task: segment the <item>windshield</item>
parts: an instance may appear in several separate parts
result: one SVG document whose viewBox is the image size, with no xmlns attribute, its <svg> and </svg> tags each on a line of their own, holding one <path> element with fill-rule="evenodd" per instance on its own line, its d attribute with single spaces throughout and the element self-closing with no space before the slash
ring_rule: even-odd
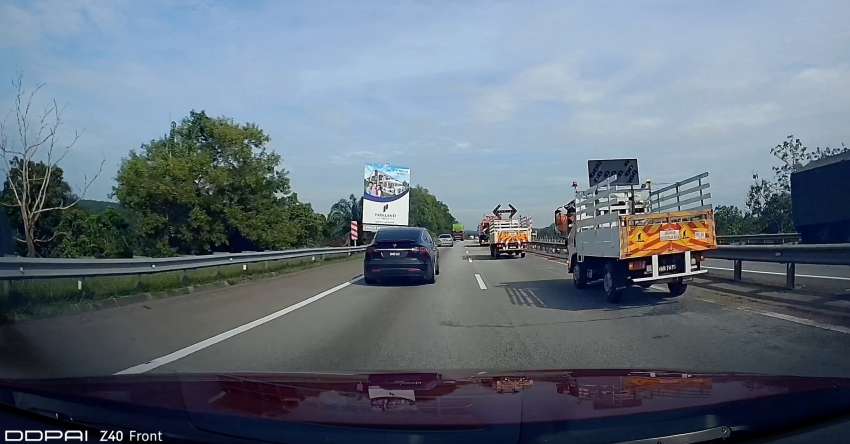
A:
<svg viewBox="0 0 850 444">
<path fill-rule="evenodd" d="M 406 241 L 415 241 L 419 239 L 422 231 L 413 229 L 386 229 L 378 232 L 375 237 L 376 242 Z"/>
<path fill-rule="evenodd" d="M 0 379 L 255 373 L 490 372 L 579 369 L 845 377 L 850 375 L 850 147 L 850 1 L 738 3 L 623 2 L 616 5 L 564 2 L 226 2 L 34 2 L 0 1 L 0 150 L 3 166 L 0 227 Z M 507 393 L 539 386 L 508 381 L 499 384 Z"/>
</svg>

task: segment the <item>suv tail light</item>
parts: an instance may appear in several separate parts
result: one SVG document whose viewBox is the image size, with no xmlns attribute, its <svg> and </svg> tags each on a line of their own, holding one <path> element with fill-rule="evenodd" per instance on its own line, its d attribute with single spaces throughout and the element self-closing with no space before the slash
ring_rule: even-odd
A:
<svg viewBox="0 0 850 444">
<path fill-rule="evenodd" d="M 419 255 L 423 257 L 430 257 L 430 252 L 428 248 L 419 246 L 421 247 L 417 247 L 416 250 Z"/>
<path fill-rule="evenodd" d="M 366 258 L 370 258 L 375 256 L 376 254 L 376 250 L 374 246 L 370 246 L 366 248 L 365 252 Z"/>
</svg>

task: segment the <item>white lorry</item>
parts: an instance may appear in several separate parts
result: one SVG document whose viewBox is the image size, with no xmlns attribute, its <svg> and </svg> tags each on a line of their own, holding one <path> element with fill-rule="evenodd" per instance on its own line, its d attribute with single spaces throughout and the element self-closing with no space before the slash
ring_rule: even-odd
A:
<svg viewBox="0 0 850 444">
<path fill-rule="evenodd" d="M 694 276 L 708 272 L 700 265 L 703 252 L 717 248 L 713 210 L 707 202 L 711 195 L 705 191 L 709 186 L 706 180 L 708 173 L 704 173 L 652 192 L 650 182 L 637 186 L 614 185 L 615 175 L 584 191 L 577 191 L 576 198 L 555 211 L 556 232 L 565 239 L 569 262 L 568 271 L 573 274 L 574 286 L 584 289 L 589 281 L 602 278 L 604 292 L 608 301 L 615 302 L 619 300 L 625 287 L 632 284 L 648 287 L 654 283 L 667 283 L 670 294 L 678 297 L 686 291 L 687 281 Z"/>
</svg>

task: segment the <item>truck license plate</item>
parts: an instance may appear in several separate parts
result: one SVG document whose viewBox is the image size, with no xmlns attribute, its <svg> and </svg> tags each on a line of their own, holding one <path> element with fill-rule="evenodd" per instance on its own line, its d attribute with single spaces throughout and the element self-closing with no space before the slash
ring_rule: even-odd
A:
<svg viewBox="0 0 850 444">
<path fill-rule="evenodd" d="M 664 272 L 670 271 L 674 271 L 676 269 L 676 265 L 674 264 L 672 265 L 663 265 L 659 266 L 659 273 Z"/>
<path fill-rule="evenodd" d="M 680 235 L 678 230 L 662 230 L 660 233 L 660 239 L 663 241 L 673 241 L 678 240 L 680 239 Z"/>
</svg>

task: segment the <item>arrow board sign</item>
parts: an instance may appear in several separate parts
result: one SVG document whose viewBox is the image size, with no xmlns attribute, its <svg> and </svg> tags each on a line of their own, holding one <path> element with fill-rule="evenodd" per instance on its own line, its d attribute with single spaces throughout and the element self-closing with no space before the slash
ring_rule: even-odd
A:
<svg viewBox="0 0 850 444">
<path fill-rule="evenodd" d="M 502 214 L 509 214 L 509 218 L 513 218 L 513 216 L 517 213 L 517 209 L 511 204 L 508 204 L 509 209 L 502 209 L 501 204 L 494 208 L 492 213 L 500 220 Z"/>
<path fill-rule="evenodd" d="M 616 175 L 617 179 L 611 184 L 616 185 L 638 185 L 640 182 L 637 159 L 608 159 L 606 160 L 588 160 L 589 184 L 591 187 L 603 181 L 609 177 Z"/>
</svg>

